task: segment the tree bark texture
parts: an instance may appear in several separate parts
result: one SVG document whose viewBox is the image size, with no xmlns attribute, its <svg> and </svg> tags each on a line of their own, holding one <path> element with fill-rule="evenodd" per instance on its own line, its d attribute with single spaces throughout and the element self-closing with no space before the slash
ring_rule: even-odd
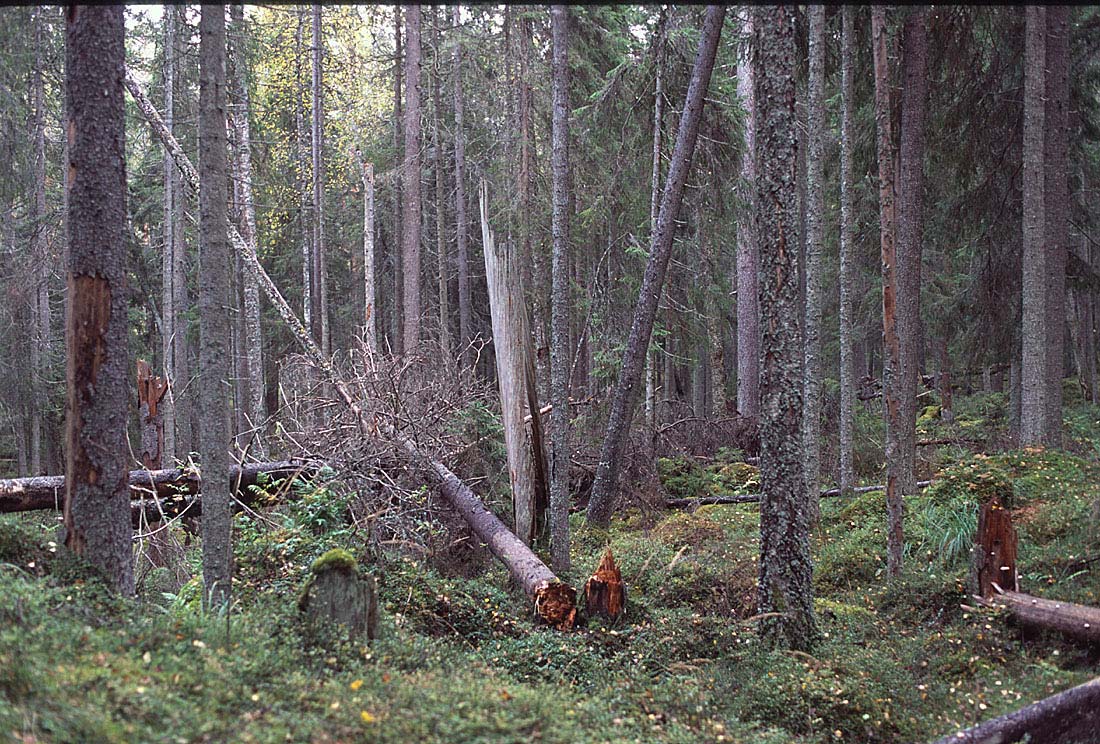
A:
<svg viewBox="0 0 1100 744">
<path fill-rule="evenodd" d="M 759 417 L 760 402 L 759 379 L 760 374 L 759 249 L 751 208 L 747 208 L 738 224 L 736 261 L 737 269 L 737 409 L 742 415 L 752 418 Z M 745 118 L 741 173 L 745 204 L 751 204 L 754 198 L 756 173 L 755 162 L 757 115 L 754 94 L 754 68 L 747 42 L 739 57 L 737 73 L 737 92 L 744 108 Z M 741 9 L 742 38 L 747 40 L 753 36 L 753 20 L 751 10 Z"/>
<path fill-rule="evenodd" d="M 200 455 L 207 477 L 215 483 L 224 483 L 228 480 L 230 435 L 228 383 L 229 377 L 228 349 L 230 296 L 229 277 L 232 270 L 227 232 L 225 59 L 226 49 L 224 6 L 207 4 L 203 8 L 200 25 L 199 196 L 200 203 L 199 304 L 200 328 L 200 378 L 199 399 L 201 422 Z M 210 607 L 220 607 L 230 600 L 232 567 L 230 499 L 227 491 L 211 489 L 206 495 L 202 524 L 204 600 Z"/>
<path fill-rule="evenodd" d="M 534 388 L 534 355 L 529 328 L 523 281 L 522 256 L 506 243 L 498 247 L 489 225 L 487 186 L 483 180 L 480 193 L 480 204 L 486 276 L 493 328 L 494 350 L 514 510 L 516 535 L 529 546 L 542 532 L 545 525 L 548 490 L 545 478 L 545 456 L 542 448 L 541 419 L 538 415 L 537 392 Z M 531 435 L 527 431 L 524 418 L 531 413 Z"/>
<path fill-rule="evenodd" d="M 887 466 L 887 567 L 889 576 L 900 575 L 904 540 L 903 530 L 902 469 L 899 437 L 901 429 L 900 372 L 900 343 L 897 325 L 897 260 L 894 179 L 894 156 L 889 61 L 887 54 L 886 10 L 884 6 L 873 6 L 871 11 L 875 90 L 875 112 L 879 185 L 880 236 L 882 268 L 883 357 L 883 402 L 886 425 L 885 457 Z"/>
<path fill-rule="evenodd" d="M 840 388 L 839 433 L 839 482 L 842 493 L 849 494 L 855 482 L 853 457 L 854 444 L 856 377 L 854 354 L 854 299 L 856 276 L 854 184 L 852 170 L 854 126 L 854 91 L 855 7 L 845 6 L 841 9 L 842 21 L 841 62 L 842 68 L 840 162 L 840 222 L 839 267 L 840 302 L 839 306 Z"/>
<path fill-rule="evenodd" d="M 1069 89 L 1069 5 L 1051 5 L 1046 11 L 1046 62 L 1044 148 L 1044 182 L 1043 195 L 1045 203 L 1044 239 L 1047 271 L 1046 292 L 1047 391 L 1044 441 L 1050 447 L 1062 447 L 1062 391 L 1064 343 L 1066 321 L 1065 306 L 1065 283 L 1069 203 L 1067 155 Z"/>
<path fill-rule="evenodd" d="M 311 141 L 312 164 L 313 252 L 312 256 L 314 291 L 317 298 L 315 309 L 319 316 L 318 331 L 320 335 L 322 351 L 326 354 L 331 354 L 331 331 L 329 321 L 326 257 L 324 237 L 324 186 L 325 178 L 323 154 L 324 146 L 324 132 L 323 109 L 324 105 L 323 74 L 323 42 L 321 5 L 315 2 L 312 6 L 312 77 L 311 92 L 312 114 Z"/>
<path fill-rule="evenodd" d="M 446 225 L 446 203 L 444 185 L 444 169 L 443 138 L 440 128 L 441 89 L 440 80 L 443 68 L 440 62 L 440 51 L 442 46 L 441 19 L 435 17 L 435 53 L 433 59 L 435 69 L 432 78 L 432 131 L 434 158 L 433 167 L 435 179 L 435 213 L 439 319 L 439 343 L 443 357 L 449 361 L 452 357 L 450 337 L 450 315 L 448 291 L 449 273 L 449 262 L 447 252 Z"/>
<path fill-rule="evenodd" d="M 812 565 L 810 555 L 806 489 L 801 457 L 803 357 L 799 348 L 798 326 L 797 219 L 794 164 L 797 160 L 795 126 L 795 11 L 792 6 L 755 7 L 753 43 L 754 96 L 757 106 L 755 232 L 760 242 L 760 320 L 762 329 L 760 371 L 761 499 L 760 514 L 761 546 L 757 612 L 764 614 L 759 631 L 767 644 L 804 651 L 813 644 L 817 633 L 812 607 Z"/>
<path fill-rule="evenodd" d="M 899 137 L 897 255 L 897 308 L 900 361 L 899 377 L 900 427 L 897 437 L 900 487 L 905 495 L 913 492 L 915 480 L 917 390 L 923 337 L 920 312 L 921 261 L 923 235 L 923 170 L 928 91 L 928 21 L 926 8 L 918 7 L 910 10 L 903 27 L 903 81 L 901 107 L 901 129 Z"/>
<path fill-rule="evenodd" d="M 176 223 L 179 218 L 177 207 L 183 196 L 178 173 L 170 154 L 165 148 L 164 161 L 164 245 L 162 257 L 162 303 L 161 322 L 163 367 L 170 388 L 162 406 L 165 437 L 163 456 L 171 460 L 177 456 L 176 422 L 176 395 L 183 381 L 178 378 L 176 361 L 178 342 L 183 340 L 182 318 L 177 318 L 176 283 L 183 280 L 182 272 L 177 273 L 176 253 L 184 250 L 176 241 Z M 174 127 L 176 58 L 176 6 L 166 5 L 163 10 L 165 27 L 163 74 L 164 88 L 163 108 L 166 126 L 171 132 Z M 178 268 L 182 269 L 182 261 Z"/>
<path fill-rule="evenodd" d="M 375 193 L 374 164 L 360 161 L 360 165 L 364 197 L 364 220 L 363 224 L 364 238 L 363 248 L 364 254 L 364 340 L 368 349 L 372 355 L 378 353 L 376 309 L 377 305 L 375 277 Z"/>
<path fill-rule="evenodd" d="M 825 244 L 825 191 L 824 174 L 825 140 L 825 6 L 811 4 L 807 10 L 809 17 L 809 72 L 807 114 L 806 211 L 806 313 L 803 339 L 804 353 L 803 452 L 808 514 L 811 524 L 816 524 L 820 511 L 817 495 L 820 480 L 822 388 L 823 365 L 822 354 L 822 321 L 824 298 Z"/>
<path fill-rule="evenodd" d="M 1027 6 L 1024 72 L 1022 318 L 1022 347 L 1019 442 L 1021 446 L 1046 444 L 1049 393 L 1047 356 L 1050 349 L 1047 341 L 1051 317 L 1047 309 L 1047 291 L 1046 218 L 1044 192 L 1045 153 L 1044 148 L 1045 117 L 1044 113 L 1046 49 L 1046 9 L 1041 6 Z"/>
<path fill-rule="evenodd" d="M 568 196 L 569 166 L 569 129 L 568 6 L 554 4 L 551 9 L 552 45 L 552 226 L 552 274 L 550 362 L 550 401 L 554 409 L 550 462 L 550 502 L 551 564 L 557 573 L 567 572 L 570 566 L 569 533 L 569 472 L 570 462 L 569 431 L 571 420 L 569 405 L 569 244 L 570 230 Z"/>
<path fill-rule="evenodd" d="M 403 177 L 400 181 L 395 177 L 393 192 L 394 203 L 393 210 L 395 228 L 394 247 L 392 254 L 393 272 L 393 290 L 391 342 L 395 353 L 399 355 L 403 354 L 404 326 L 404 300 L 403 253 L 405 241 L 403 187 Z M 402 23 L 402 6 L 394 5 L 394 43 L 395 47 L 394 70 L 393 134 L 395 159 L 394 168 L 403 173 L 397 159 L 404 159 L 404 124 L 402 87 L 404 65 Z"/>
<path fill-rule="evenodd" d="M 613 396 L 610 413 L 587 513 L 587 520 L 594 525 L 605 526 L 609 523 L 616 495 L 619 469 L 637 397 L 638 386 L 668 265 L 685 184 L 695 146 L 706 92 L 708 88 L 725 11 L 723 6 L 708 6 L 695 62 L 659 212 L 657 231 L 654 236 L 622 364 Z"/>
<path fill-rule="evenodd" d="M 665 78 L 664 74 L 667 16 L 667 11 L 663 11 L 660 18 L 657 36 L 654 42 L 654 104 L 653 113 L 650 202 L 650 241 L 655 236 L 660 203 L 662 138 L 665 103 Z M 657 387 L 657 347 L 652 344 L 647 355 L 645 374 L 645 398 L 646 420 L 651 455 L 655 457 L 657 441 L 657 407 L 656 403 Z"/>
<path fill-rule="evenodd" d="M 1026 740 L 1033 742 L 1062 742 L 1091 740 L 1100 724 L 1100 677 L 1047 698 L 1035 702 L 1021 709 L 938 739 L 934 744 L 1010 744 Z"/>
<path fill-rule="evenodd" d="M 971 578 L 971 593 L 986 598 L 993 596 L 997 591 L 994 584 L 1007 591 L 1018 591 L 1017 566 L 1017 535 L 1009 513 L 997 496 L 979 506 L 978 525 L 975 544 L 973 548 Z"/>
<path fill-rule="evenodd" d="M 452 52 L 454 84 L 453 100 L 454 110 L 455 195 L 456 251 L 458 282 L 459 328 L 459 342 L 464 365 L 472 363 L 469 346 L 472 336 L 471 305 L 467 232 L 468 228 L 466 186 L 465 138 L 464 127 L 464 101 L 462 82 L 462 48 L 461 39 L 456 39 Z M 460 24 L 460 13 L 458 4 L 452 7 L 452 24 L 456 34 Z"/>
<path fill-rule="evenodd" d="M 43 14 L 46 8 L 38 8 L 33 11 L 33 38 L 35 61 L 31 74 L 30 96 L 33 109 L 33 194 L 31 218 L 31 253 L 35 260 L 33 306 L 31 373 L 32 402 L 31 417 L 32 438 L 31 453 L 32 472 L 39 473 L 48 459 L 47 452 L 50 435 L 44 415 L 47 408 L 46 368 L 49 350 L 51 318 L 49 302 L 49 278 L 53 263 L 47 238 L 46 167 L 45 131 L 46 117 L 43 71 L 45 65 L 43 55 Z"/>
<path fill-rule="evenodd" d="M 114 590 L 129 597 L 135 591 L 126 460 L 128 451 L 126 434 L 129 382 L 126 273 L 127 237 L 124 100 L 123 93 L 125 27 L 122 6 L 69 6 L 66 12 L 67 188 L 67 263 L 66 468 L 64 514 L 67 547 L 97 568 Z"/>
<path fill-rule="evenodd" d="M 167 381 L 153 374 L 150 366 L 146 361 L 138 359 L 136 371 L 139 408 L 140 444 L 139 459 L 144 467 L 150 470 L 160 470 L 163 466 L 164 434 L 164 425 L 160 405 L 167 390 Z"/>
<path fill-rule="evenodd" d="M 302 239 L 302 262 L 303 280 L 302 287 L 304 323 L 311 333 L 315 333 L 316 314 L 314 308 L 317 300 L 312 289 L 314 283 L 312 261 L 313 254 L 312 245 L 313 236 L 312 225 L 312 201 L 308 187 L 309 161 L 306 157 L 306 146 L 307 138 L 303 114 L 304 103 L 303 98 L 302 63 L 304 51 L 305 6 L 298 6 L 295 40 L 295 129 L 296 133 L 295 144 L 296 163 L 298 167 L 297 178 L 299 197 L 299 220 Z"/>
<path fill-rule="evenodd" d="M 420 241 L 421 199 L 420 186 L 421 164 L 420 157 L 421 135 L 420 121 L 421 95 L 420 71 L 421 59 L 421 9 L 419 5 L 408 5 L 406 9 L 406 31 L 404 137 L 403 207 L 403 315 L 404 353 L 413 353 L 419 341 L 420 333 Z"/>
</svg>

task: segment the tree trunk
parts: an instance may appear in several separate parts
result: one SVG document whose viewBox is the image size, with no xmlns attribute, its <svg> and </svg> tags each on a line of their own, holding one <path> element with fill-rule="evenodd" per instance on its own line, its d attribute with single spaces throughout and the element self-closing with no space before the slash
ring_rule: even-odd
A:
<svg viewBox="0 0 1100 744">
<path fill-rule="evenodd" d="M 1044 73 L 1046 62 L 1046 9 L 1041 6 L 1027 6 L 1024 89 L 1023 162 L 1022 356 L 1021 375 L 1021 404 L 1019 438 L 1021 446 L 1046 444 L 1048 431 L 1046 421 L 1050 408 L 1047 400 L 1050 394 L 1048 356 L 1051 346 L 1047 341 L 1051 316 L 1047 308 L 1048 257 L 1045 251 L 1046 225 L 1044 174 L 1045 168 L 1044 138 L 1045 134 L 1044 99 L 1046 92 Z"/>
<path fill-rule="evenodd" d="M 887 573 L 892 577 L 900 575 L 904 542 L 903 529 L 903 487 L 900 433 L 902 429 L 900 347 L 896 310 L 897 272 L 894 178 L 894 151 L 891 121 L 893 104 L 890 89 L 889 61 L 887 55 L 887 32 L 884 6 L 872 6 L 872 26 L 875 84 L 875 111 L 879 180 L 883 329 L 883 402 L 886 421 L 887 505 Z"/>
<path fill-rule="evenodd" d="M 665 104 L 664 74 L 666 35 L 668 12 L 663 7 L 658 24 L 658 30 L 654 45 L 654 73 L 655 71 L 650 194 L 650 240 L 652 241 L 656 231 L 660 201 L 662 146 L 662 132 Z M 658 347 L 652 343 L 646 358 L 645 379 L 645 398 L 646 424 L 651 457 L 656 458 L 657 434 L 657 369 Z"/>
<path fill-rule="evenodd" d="M 614 560 L 612 552 L 608 547 L 594 574 L 584 584 L 585 610 L 588 617 L 599 615 L 613 621 L 617 620 L 622 614 L 625 608 L 626 594 L 620 570 Z"/>
<path fill-rule="evenodd" d="M 638 384 L 649 343 L 659 298 L 670 257 L 677 218 L 696 140 L 706 91 L 708 89 L 725 10 L 723 6 L 708 6 L 695 63 L 659 212 L 658 224 L 644 276 L 624 357 L 615 390 L 599 463 L 587 512 L 587 520 L 594 525 L 606 526 L 609 522 L 616 495 L 619 468 L 637 397 Z"/>
<path fill-rule="evenodd" d="M 375 247 L 374 243 L 375 217 L 374 163 L 360 162 L 364 196 L 364 221 L 363 225 L 364 239 L 364 340 L 371 355 L 378 354 L 376 309 L 377 305 L 375 277 Z"/>
<path fill-rule="evenodd" d="M 467 241 L 468 224 L 465 185 L 466 172 L 463 93 L 462 86 L 462 47 L 460 39 L 456 39 L 453 49 L 454 100 L 455 196 L 456 254 L 458 281 L 459 324 L 459 339 L 463 364 L 468 365 L 472 362 L 469 345 L 472 339 L 471 306 Z M 460 25 L 460 13 L 458 4 L 452 7 L 452 23 L 456 33 Z"/>
<path fill-rule="evenodd" d="M 1009 744 L 1026 740 L 1033 742 L 1054 742 L 1087 741 L 1093 738 L 1100 723 L 1100 677 L 1039 701 L 1013 712 L 938 739 L 934 744 Z"/>
<path fill-rule="evenodd" d="M 31 467 L 35 473 L 40 472 L 48 458 L 45 450 L 50 437 L 43 416 L 48 407 L 46 376 L 50 334 L 49 279 L 53 262 L 49 252 L 49 243 L 46 238 L 47 228 L 45 127 L 46 117 L 43 75 L 43 19 L 44 7 L 33 10 L 34 67 L 31 72 L 31 86 L 30 97 L 33 108 L 33 134 L 34 144 L 31 252 L 35 262 L 31 365 L 31 379 L 32 402 L 31 419 L 32 440 L 31 447 Z"/>
<path fill-rule="evenodd" d="M 420 118 L 420 65 L 421 51 L 420 32 L 421 10 L 419 5 L 408 5 L 406 9 L 406 57 L 405 61 L 406 93 L 404 119 L 403 228 L 403 314 L 404 352 L 411 355 L 419 343 L 420 331 L 420 230 L 421 208 L 420 178 L 421 174 L 420 151 L 421 141 Z"/>
<path fill-rule="evenodd" d="M 534 361 L 526 308 L 521 255 L 506 243 L 498 249 L 489 225 L 487 186 L 483 180 L 480 195 L 481 218 L 487 283 L 492 319 L 495 358 L 514 509 L 516 535 L 529 546 L 543 531 L 548 492 L 545 479 L 545 456 L 541 446 L 539 407 L 533 383 Z M 523 420 L 531 413 L 532 433 L 529 437 Z"/>
<path fill-rule="evenodd" d="M 241 207 L 240 231 L 242 237 L 255 253 L 257 244 L 256 216 L 252 185 L 250 114 L 251 109 L 247 81 L 246 31 L 242 4 L 230 5 L 233 36 L 231 49 L 233 56 L 231 66 L 235 73 L 231 85 L 235 105 L 231 110 L 231 119 L 237 146 L 235 162 L 238 170 L 234 179 L 239 188 Z M 246 401 L 246 418 L 251 429 L 261 426 L 266 417 L 262 334 L 258 283 L 250 270 L 239 275 L 242 286 L 245 353 L 248 393 Z M 261 456 L 264 450 L 262 432 L 258 431 L 253 441 Z"/>
<path fill-rule="evenodd" d="M 312 261 L 313 254 L 312 245 L 313 234 L 311 218 L 312 201 L 309 195 L 308 180 L 309 167 L 306 157 L 306 133 L 303 114 L 304 103 L 301 61 L 304 55 L 305 6 L 298 6 L 295 40 L 295 158 L 298 169 L 299 219 L 302 238 L 303 304 L 303 319 L 307 328 L 315 335 L 316 314 L 314 310 L 316 299 L 312 290 L 314 283 Z"/>
<path fill-rule="evenodd" d="M 434 71 L 432 87 L 432 130 L 434 155 L 435 189 L 435 205 L 438 281 L 439 321 L 440 332 L 439 341 L 442 354 L 446 360 L 451 360 L 452 356 L 449 325 L 450 314 L 448 292 L 449 270 L 445 227 L 446 221 L 446 204 L 444 188 L 444 158 L 442 150 L 443 137 L 440 128 L 440 112 L 441 102 L 440 81 L 442 70 L 439 54 L 442 47 L 441 18 L 435 17 L 435 42 Z"/>
<path fill-rule="evenodd" d="M 1056 632 L 1076 641 L 1093 646 L 1100 645 L 1100 608 L 1047 599 L 1007 590 L 994 594 L 990 600 L 982 600 L 980 604 L 1007 609 L 1013 620 L 1021 626 L 1035 630 Z"/>
<path fill-rule="evenodd" d="M 70 6 L 66 13 L 66 82 L 68 153 L 67 286 L 66 453 L 64 515 L 67 547 L 96 566 L 113 589 L 126 597 L 135 592 L 126 461 L 128 451 L 126 430 L 129 381 L 126 278 L 127 230 L 123 74 L 125 61 L 123 8 L 119 6 Z"/>
<path fill-rule="evenodd" d="M 173 163 L 171 154 L 165 148 L 164 159 L 164 246 L 162 260 L 162 303 L 161 322 L 163 367 L 170 388 L 161 408 L 165 435 L 163 456 L 171 462 L 177 455 L 176 432 L 176 388 L 182 381 L 177 378 L 176 351 L 177 334 L 182 335 L 182 328 L 177 327 L 176 288 L 177 277 L 175 255 L 184 248 L 176 244 L 177 203 L 183 198 L 178 172 Z M 174 125 L 174 94 L 176 67 L 176 6 L 165 5 L 163 11 L 165 26 L 163 77 L 165 122 L 170 132 Z"/>
<path fill-rule="evenodd" d="M 760 530 L 761 537 L 758 612 L 765 614 L 759 630 L 767 644 L 805 651 L 813 644 L 817 633 L 812 608 L 812 566 L 810 561 L 806 487 L 800 454 L 802 405 L 801 394 L 803 358 L 799 348 L 797 321 L 798 274 L 795 267 L 797 210 L 793 167 L 797 155 L 795 129 L 795 9 L 790 6 L 755 9 L 753 42 L 754 96 L 758 109 L 756 160 L 755 233 L 760 239 L 760 315 L 763 355 L 760 373 L 761 499 Z"/>
<path fill-rule="evenodd" d="M 201 460 L 208 478 L 217 484 L 227 482 L 229 470 L 230 427 L 228 417 L 230 407 L 224 382 L 229 378 L 227 351 L 230 300 L 229 281 L 231 266 L 227 232 L 226 181 L 225 23 L 223 5 L 204 5 L 200 25 L 199 193 L 200 199 L 199 309 L 200 325 L 200 368 Z M 212 488 L 205 496 L 202 525 L 204 604 L 217 608 L 229 603 L 232 567 L 230 499 L 227 491 Z"/>
<path fill-rule="evenodd" d="M 839 484 L 843 493 L 849 494 L 855 482 L 853 458 L 856 373 L 854 354 L 854 298 L 856 277 L 854 185 L 852 171 L 854 127 L 854 90 L 855 8 L 845 5 L 842 9 L 842 69 L 840 163 L 840 220 L 839 275 L 840 293 L 839 320 L 840 371 L 839 452 Z"/>
<path fill-rule="evenodd" d="M 137 363 L 137 382 L 141 447 L 138 455 L 143 467 L 150 470 L 160 470 L 163 466 L 164 425 L 160 409 L 160 404 L 167 389 L 167 382 L 159 376 L 154 376 L 149 363 L 139 359 Z"/>
<path fill-rule="evenodd" d="M 313 242 L 313 268 L 314 290 L 317 297 L 316 308 L 319 318 L 318 325 L 323 353 L 328 354 L 332 353 L 330 321 L 328 303 L 326 256 L 324 237 L 324 162 L 323 158 L 324 140 L 323 117 L 324 96 L 323 83 L 323 46 L 321 5 L 315 2 L 312 6 L 312 75 L 311 93 L 312 109 L 311 148 L 312 158 Z"/>
<path fill-rule="evenodd" d="M 972 549 L 972 563 L 969 581 L 971 593 L 987 599 L 997 593 L 996 584 L 1001 590 L 1018 591 L 1017 556 L 1017 535 L 1009 513 L 1005 508 L 998 497 L 994 497 L 979 506 L 978 524 L 974 547 Z"/>
<path fill-rule="evenodd" d="M 393 290 L 391 344 L 395 353 L 399 355 L 403 354 L 404 324 L 403 316 L 404 302 L 403 254 L 405 237 L 404 204 L 402 193 L 403 175 L 400 179 L 395 175 L 393 193 L 394 202 L 393 207 L 395 230 L 392 255 L 393 269 Z M 395 46 L 394 79 L 393 129 L 394 151 L 394 171 L 404 173 L 398 162 L 398 158 L 404 158 L 404 123 L 402 85 L 404 62 L 403 57 L 402 8 L 399 4 L 394 6 L 394 40 Z"/>
<path fill-rule="evenodd" d="M 821 513 L 817 497 L 821 475 L 822 345 L 822 316 L 824 300 L 825 206 L 824 160 L 825 120 L 825 7 L 811 4 L 808 8 L 809 20 L 809 73 L 807 110 L 808 142 L 806 173 L 806 312 L 804 334 L 803 464 L 806 484 L 808 515 L 811 525 L 816 524 Z"/>
<path fill-rule="evenodd" d="M 569 509 L 570 504 L 569 481 L 570 454 L 569 433 L 571 414 L 569 407 L 569 245 L 570 231 L 568 195 L 569 167 L 569 127 L 568 6 L 554 4 L 551 8 L 552 48 L 552 276 L 550 366 L 550 397 L 554 410 L 550 465 L 550 502 L 551 564 L 557 573 L 567 572 L 570 568 Z"/>
<path fill-rule="evenodd" d="M 760 264 L 758 239 L 755 233 L 751 209 L 746 209 L 738 224 L 737 239 L 737 345 L 738 349 L 737 380 L 737 410 L 744 416 L 755 419 L 759 416 L 760 404 L 759 378 L 760 372 L 759 268 Z M 737 80 L 737 92 L 745 111 L 744 136 L 742 154 L 741 179 L 745 189 L 745 202 L 751 204 L 755 189 L 755 162 L 757 115 L 754 94 L 754 69 L 747 42 L 738 59 Z M 753 19 L 750 9 L 743 9 L 740 16 L 742 24 L 742 38 L 747 39 L 753 36 Z"/>
<path fill-rule="evenodd" d="M 1043 196 L 1045 203 L 1044 239 L 1046 256 L 1046 303 L 1047 321 L 1046 333 L 1047 391 L 1044 441 L 1050 447 L 1062 447 L 1062 380 L 1064 376 L 1065 296 L 1065 278 L 1068 237 L 1068 213 L 1069 203 L 1067 154 L 1069 87 L 1069 5 L 1051 5 L 1046 11 L 1046 59 Z"/>
<path fill-rule="evenodd" d="M 917 393 L 920 360 L 923 344 L 920 311 L 921 258 L 923 237 L 923 169 L 928 88 L 928 45 L 927 10 L 915 7 L 906 17 L 903 32 L 903 48 L 904 52 L 898 175 L 897 294 L 898 328 L 900 359 L 899 379 L 900 429 L 897 436 L 900 487 L 905 494 L 913 493 L 915 480 Z"/>
</svg>

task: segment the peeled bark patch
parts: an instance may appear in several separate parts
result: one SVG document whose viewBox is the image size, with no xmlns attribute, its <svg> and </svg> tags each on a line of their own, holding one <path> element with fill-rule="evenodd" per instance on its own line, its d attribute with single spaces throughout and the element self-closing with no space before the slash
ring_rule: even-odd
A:
<svg viewBox="0 0 1100 744">
<path fill-rule="evenodd" d="M 312 574 L 299 599 L 298 607 L 307 625 L 316 632 L 323 633 L 326 625 L 338 625 L 343 627 L 351 639 L 374 639 L 377 634 L 377 600 L 375 583 L 372 576 L 361 574 L 354 558 L 345 550 L 335 549 L 327 552 L 315 561 L 311 569 Z"/>
<path fill-rule="evenodd" d="M 604 555 L 594 574 L 586 582 L 584 587 L 586 611 L 590 617 L 597 614 L 614 621 L 620 617 L 625 607 L 625 587 L 618 567 L 609 548 Z"/>
</svg>

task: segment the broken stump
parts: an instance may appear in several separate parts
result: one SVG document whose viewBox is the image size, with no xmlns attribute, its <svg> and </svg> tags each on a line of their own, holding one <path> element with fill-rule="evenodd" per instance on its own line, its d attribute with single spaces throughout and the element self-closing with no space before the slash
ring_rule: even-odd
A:
<svg viewBox="0 0 1100 744">
<path fill-rule="evenodd" d="M 375 639 L 377 632 L 377 616 L 378 612 L 376 587 L 373 577 L 360 573 L 356 559 L 346 550 L 334 549 L 327 552 L 315 561 L 311 569 L 311 575 L 300 596 L 298 607 L 305 625 L 322 638 L 335 625 L 342 626 L 350 640 Z"/>
<path fill-rule="evenodd" d="M 610 548 L 608 548 L 595 572 L 584 585 L 585 607 L 588 616 L 600 615 L 613 621 L 620 617 L 625 607 L 625 589 L 620 571 L 615 562 Z"/>
<path fill-rule="evenodd" d="M 998 497 L 993 497 L 980 507 L 977 533 L 973 550 L 971 572 L 969 579 L 972 594 L 988 599 L 998 593 L 996 587 L 1008 591 L 1018 591 L 1017 564 L 1017 535 L 1008 511 Z"/>
</svg>

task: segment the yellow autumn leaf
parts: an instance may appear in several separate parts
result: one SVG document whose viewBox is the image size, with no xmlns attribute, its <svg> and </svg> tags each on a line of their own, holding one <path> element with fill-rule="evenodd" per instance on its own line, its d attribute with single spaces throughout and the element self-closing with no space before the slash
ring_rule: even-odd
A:
<svg viewBox="0 0 1100 744">
<path fill-rule="evenodd" d="M 369 711 L 363 710 L 360 715 L 362 720 L 366 723 L 372 723 L 377 720 L 375 716 L 371 713 Z"/>
<path fill-rule="evenodd" d="M 363 679 L 357 679 L 350 683 L 350 687 L 353 692 L 359 690 L 363 683 Z"/>
</svg>

